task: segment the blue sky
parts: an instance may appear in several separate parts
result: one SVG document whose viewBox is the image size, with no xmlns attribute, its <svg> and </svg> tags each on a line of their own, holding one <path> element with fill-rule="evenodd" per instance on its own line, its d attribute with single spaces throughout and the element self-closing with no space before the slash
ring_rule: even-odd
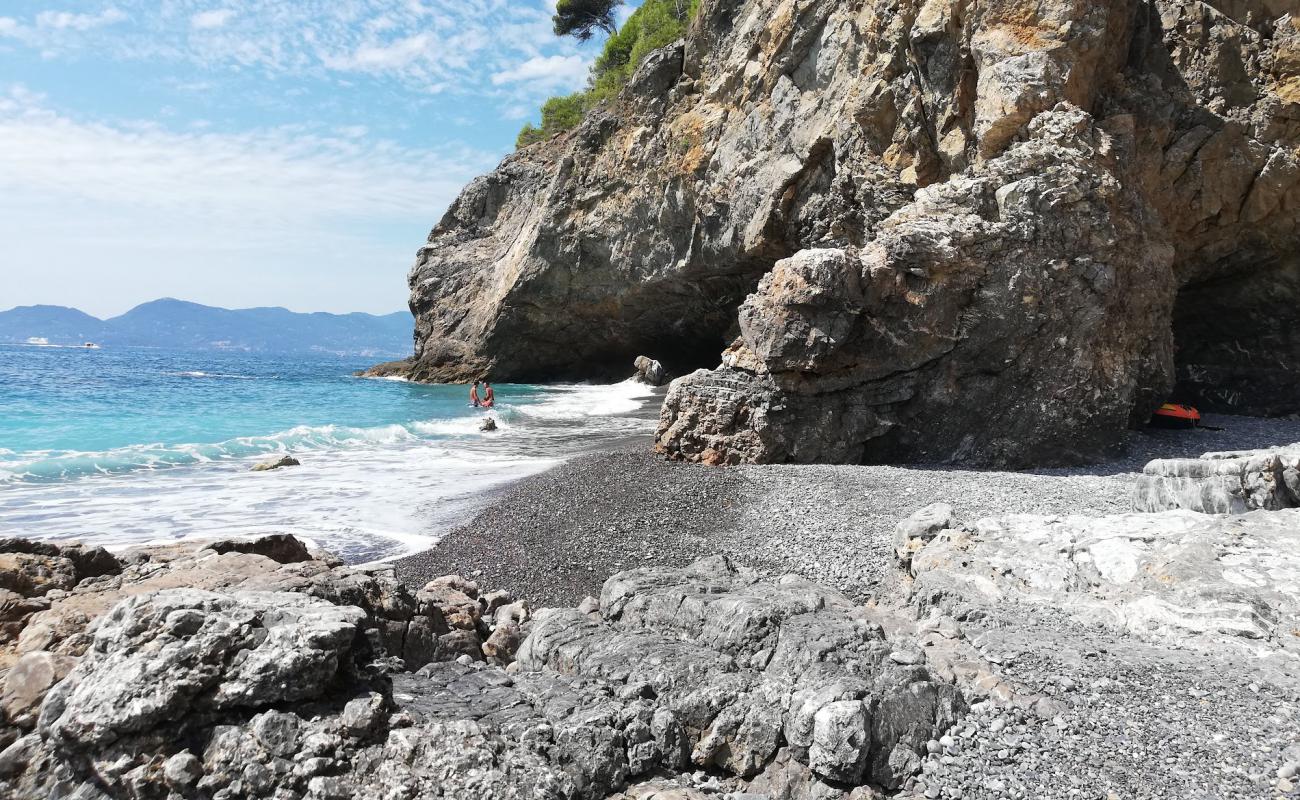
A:
<svg viewBox="0 0 1300 800">
<path fill-rule="evenodd" d="M 406 306 L 405 273 L 428 231 L 466 180 L 493 167 L 547 96 L 580 88 L 598 43 L 583 45 L 551 34 L 552 0 L 139 0 L 46 2 L 0 1 L 0 274 L 0 309 L 33 302 L 72 305 L 103 317 L 164 295 L 224 306 L 283 305 L 296 310 L 388 312 Z"/>
</svg>

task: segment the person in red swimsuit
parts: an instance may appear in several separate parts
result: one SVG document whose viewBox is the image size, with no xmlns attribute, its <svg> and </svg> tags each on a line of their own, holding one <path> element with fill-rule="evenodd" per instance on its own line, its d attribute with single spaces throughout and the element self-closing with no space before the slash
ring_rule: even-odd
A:
<svg viewBox="0 0 1300 800">
<path fill-rule="evenodd" d="M 490 384 L 485 381 L 484 384 L 485 394 L 483 402 L 483 407 L 490 408 L 494 406 L 494 392 Z"/>
</svg>

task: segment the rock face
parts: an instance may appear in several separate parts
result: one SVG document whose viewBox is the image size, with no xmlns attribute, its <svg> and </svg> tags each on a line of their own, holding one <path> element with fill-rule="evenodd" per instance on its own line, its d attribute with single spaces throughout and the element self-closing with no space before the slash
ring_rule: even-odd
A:
<svg viewBox="0 0 1300 800">
<path fill-rule="evenodd" d="M 419 380 L 555 378 L 609 374 L 641 351 L 654 351 L 672 371 L 711 364 L 729 338 L 720 369 L 679 378 L 665 406 L 659 446 L 673 457 L 718 462 L 916 459 L 1008 464 L 1078 461 L 1100 456 L 1174 388 L 1214 409 L 1292 411 L 1300 350 L 1296 334 L 1300 230 L 1300 15 L 1280 0 L 1105 0 L 1101 2 L 917 0 L 847 4 L 823 0 L 704 0 L 685 40 L 649 57 L 618 101 L 595 110 L 571 133 L 518 152 L 469 186 L 434 229 L 409 276 L 417 351 L 401 372 Z"/>
<path fill-rule="evenodd" d="M 602 800 L 626 789 L 633 798 L 651 796 L 629 782 L 704 769 L 723 775 L 741 794 L 748 788 L 775 800 L 846 800 L 901 787 L 919 770 L 924 753 L 966 710 L 957 688 L 930 676 L 920 657 L 903 660 L 877 624 L 840 594 L 793 577 L 767 581 L 718 557 L 681 569 L 643 569 L 615 575 L 606 583 L 597 609 L 548 609 L 533 619 L 527 606 L 454 575 L 437 579 L 416 593 L 411 608 L 402 589 L 316 560 L 269 566 L 222 589 L 166 588 L 123 594 L 85 633 L 85 645 L 76 656 L 30 652 L 10 670 L 3 695 L 9 745 L 0 754 L 0 797 L 244 798 L 453 797 L 468 800 Z M 147 557 L 155 573 L 192 570 L 188 557 L 270 562 L 264 555 L 202 551 L 167 561 Z M 423 660 L 411 648 L 415 619 L 423 616 L 442 631 Z M 394 638 L 389 623 L 406 618 L 407 635 Z"/>
</svg>

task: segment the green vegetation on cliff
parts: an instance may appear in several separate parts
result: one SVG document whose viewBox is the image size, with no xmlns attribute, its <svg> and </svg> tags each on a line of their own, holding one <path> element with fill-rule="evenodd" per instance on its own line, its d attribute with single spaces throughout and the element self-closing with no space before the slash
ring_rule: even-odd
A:
<svg viewBox="0 0 1300 800">
<path fill-rule="evenodd" d="M 517 138 L 516 147 L 522 147 L 544 140 L 577 126 L 589 108 L 618 94 L 643 59 L 654 50 L 667 45 L 684 35 L 687 25 L 697 10 L 699 0 L 646 0 L 607 41 L 601 54 L 592 66 L 587 89 L 566 96 L 552 97 L 543 105 L 541 127 L 526 123 Z"/>
</svg>

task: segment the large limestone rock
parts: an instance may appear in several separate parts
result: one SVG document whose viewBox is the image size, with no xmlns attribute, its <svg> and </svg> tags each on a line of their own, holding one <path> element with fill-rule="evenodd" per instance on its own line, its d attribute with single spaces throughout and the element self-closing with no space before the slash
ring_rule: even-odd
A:
<svg viewBox="0 0 1300 800">
<path fill-rule="evenodd" d="M 772 800 L 858 798 L 903 785 L 919 768 L 926 743 L 944 734 L 966 707 L 954 686 L 933 679 L 922 664 L 899 664 L 881 630 L 840 594 L 792 577 L 768 581 L 717 557 L 683 569 L 641 569 L 611 577 L 603 590 L 599 610 L 550 609 L 537 617 L 509 669 L 461 656 L 408 671 L 386 655 L 371 610 L 302 592 L 171 588 L 124 597 L 95 625 L 91 645 L 65 678 L 54 674 L 35 727 L 0 752 L 0 797 L 124 797 L 313 798 L 386 797 L 482 800 L 599 800 L 625 792 L 630 797 L 698 796 L 671 778 L 703 768 L 724 776 L 741 794 L 749 783 Z M 473 583 L 451 575 L 419 591 L 421 608 L 469 631 L 489 612 L 501 623 L 529 624 L 522 607 L 497 594 L 478 599 Z"/>
<path fill-rule="evenodd" d="M 1182 510 L 1148 514 L 1125 514 L 1100 517 L 1020 515 L 990 518 L 942 531 L 911 556 L 912 596 L 920 607 L 962 608 L 969 617 L 971 608 L 1011 603 L 1060 609 L 1083 621 L 1185 647 L 1221 648 L 1226 643 L 1256 655 L 1300 653 L 1300 510 L 1288 509 L 1224 517 Z"/>
<path fill-rule="evenodd" d="M 717 363 L 717 352 L 732 340 L 719 369 L 680 378 L 665 407 L 660 446 L 674 457 L 718 462 L 930 459 L 1006 464 L 1074 461 L 1098 457 L 1175 386 L 1210 407 L 1287 413 L 1300 367 L 1298 249 L 1300 242 L 1300 16 L 1286 0 L 1103 0 L 1099 2 L 913 0 L 848 4 L 824 0 L 704 0 L 685 40 L 650 57 L 619 100 L 591 112 L 575 131 L 510 155 L 494 173 L 472 182 L 434 229 L 410 273 L 416 355 L 398 370 L 418 380 L 519 379 L 615 375 L 639 352 L 653 352 L 676 374 Z"/>
<path fill-rule="evenodd" d="M 1155 511 L 1183 509 L 1214 514 L 1238 514 L 1257 509 L 1273 510 L 1300 507 L 1300 445 L 1281 449 L 1206 453 L 1198 459 L 1158 459 L 1147 464 L 1134 487 L 1133 506 L 1135 511 Z"/>
<path fill-rule="evenodd" d="M 963 176 L 918 192 L 916 202 L 880 223 L 876 240 L 862 249 L 807 250 L 778 263 L 740 310 L 741 337 L 715 372 L 699 372 L 673 384 L 663 410 L 658 447 L 673 457 L 713 463 L 913 459 L 1008 464 L 1071 462 L 1097 457 L 1114 448 L 1136 408 L 1148 412 L 1158 396 L 1151 389 L 1168 384 L 1173 351 L 1169 327 L 1173 289 L 1172 249 L 1162 237 L 1137 223 L 1150 212 L 1110 171 L 1115 141 L 1079 109 L 1064 105 L 1034 118 L 1027 141 Z"/>
</svg>

